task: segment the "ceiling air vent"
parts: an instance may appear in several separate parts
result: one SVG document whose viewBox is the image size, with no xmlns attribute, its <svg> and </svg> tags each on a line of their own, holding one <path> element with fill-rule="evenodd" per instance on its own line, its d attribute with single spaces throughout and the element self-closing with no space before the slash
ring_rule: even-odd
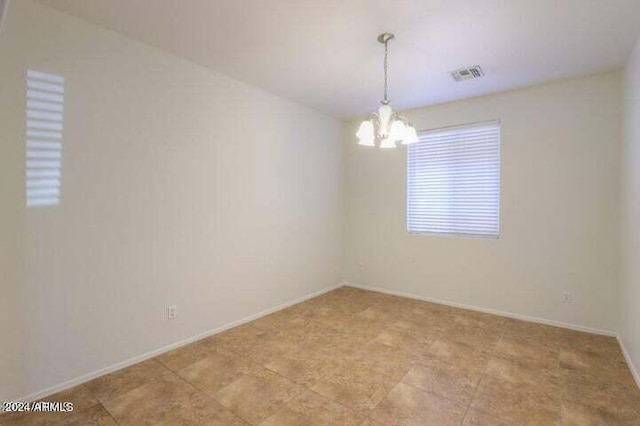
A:
<svg viewBox="0 0 640 426">
<path fill-rule="evenodd" d="M 450 73 L 456 82 L 460 82 L 460 81 L 478 78 L 482 77 L 484 74 L 480 66 L 476 65 L 471 67 L 459 69 L 454 71 Z"/>
</svg>

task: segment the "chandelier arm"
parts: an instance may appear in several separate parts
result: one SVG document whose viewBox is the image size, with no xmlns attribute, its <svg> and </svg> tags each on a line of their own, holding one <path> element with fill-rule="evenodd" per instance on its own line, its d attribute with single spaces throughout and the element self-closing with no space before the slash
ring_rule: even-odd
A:
<svg viewBox="0 0 640 426">
<path fill-rule="evenodd" d="M 374 112 L 369 115 L 369 119 L 372 123 L 374 127 L 374 139 L 376 142 L 380 140 L 379 139 L 380 119 L 378 114 Z"/>
</svg>

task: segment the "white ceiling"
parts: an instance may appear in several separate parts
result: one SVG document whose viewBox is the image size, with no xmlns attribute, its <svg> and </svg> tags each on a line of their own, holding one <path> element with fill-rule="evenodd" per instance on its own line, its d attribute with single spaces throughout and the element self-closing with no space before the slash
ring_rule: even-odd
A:
<svg viewBox="0 0 640 426">
<path fill-rule="evenodd" d="M 516 88 L 551 80 L 592 73 L 622 66 L 640 33 L 640 0 L 77 0 L 37 0 L 43 3 L 188 59 L 230 76 L 339 118 L 349 118 L 370 113 L 382 96 L 382 46 L 375 41 L 379 33 L 387 31 L 397 34 L 390 46 L 390 100 L 395 110 L 411 108 Z M 480 64 L 487 75 L 483 79 L 454 83 L 448 72 L 455 69 Z"/>
</svg>

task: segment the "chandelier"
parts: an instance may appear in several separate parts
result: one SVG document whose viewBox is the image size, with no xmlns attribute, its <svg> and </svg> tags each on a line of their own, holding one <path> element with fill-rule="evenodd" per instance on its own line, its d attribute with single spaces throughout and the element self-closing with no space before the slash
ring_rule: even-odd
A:
<svg viewBox="0 0 640 426">
<path fill-rule="evenodd" d="M 418 141 L 418 137 L 415 129 L 407 118 L 399 115 L 393 111 L 389 104 L 387 87 L 388 85 L 388 42 L 394 38 L 394 34 L 385 33 L 378 36 L 377 40 L 384 45 L 385 50 L 384 61 L 384 98 L 377 113 L 372 113 L 367 120 L 362 122 L 356 134 L 359 141 L 359 145 L 383 148 L 396 148 L 396 143 L 401 142 L 404 146 Z"/>
</svg>

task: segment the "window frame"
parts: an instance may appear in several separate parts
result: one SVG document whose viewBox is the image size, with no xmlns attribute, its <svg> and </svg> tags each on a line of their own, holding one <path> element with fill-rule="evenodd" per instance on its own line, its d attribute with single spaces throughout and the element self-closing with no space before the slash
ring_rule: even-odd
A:
<svg viewBox="0 0 640 426">
<path fill-rule="evenodd" d="M 484 240 L 498 240 L 502 238 L 503 226 L 502 208 L 503 204 L 502 196 L 503 192 L 503 136 L 502 121 L 499 119 L 486 119 L 488 120 L 423 129 L 418 131 L 419 139 L 425 134 L 440 131 L 478 127 L 484 125 L 495 124 L 498 128 L 498 192 L 497 219 L 498 221 L 496 234 L 486 234 L 462 232 L 421 231 L 411 230 L 409 224 L 410 224 L 409 191 L 410 184 L 409 159 L 411 146 L 407 146 L 407 153 L 405 158 L 406 166 L 405 217 L 405 225 L 406 233 L 413 236 L 426 236 L 448 238 L 481 239 Z"/>
</svg>

